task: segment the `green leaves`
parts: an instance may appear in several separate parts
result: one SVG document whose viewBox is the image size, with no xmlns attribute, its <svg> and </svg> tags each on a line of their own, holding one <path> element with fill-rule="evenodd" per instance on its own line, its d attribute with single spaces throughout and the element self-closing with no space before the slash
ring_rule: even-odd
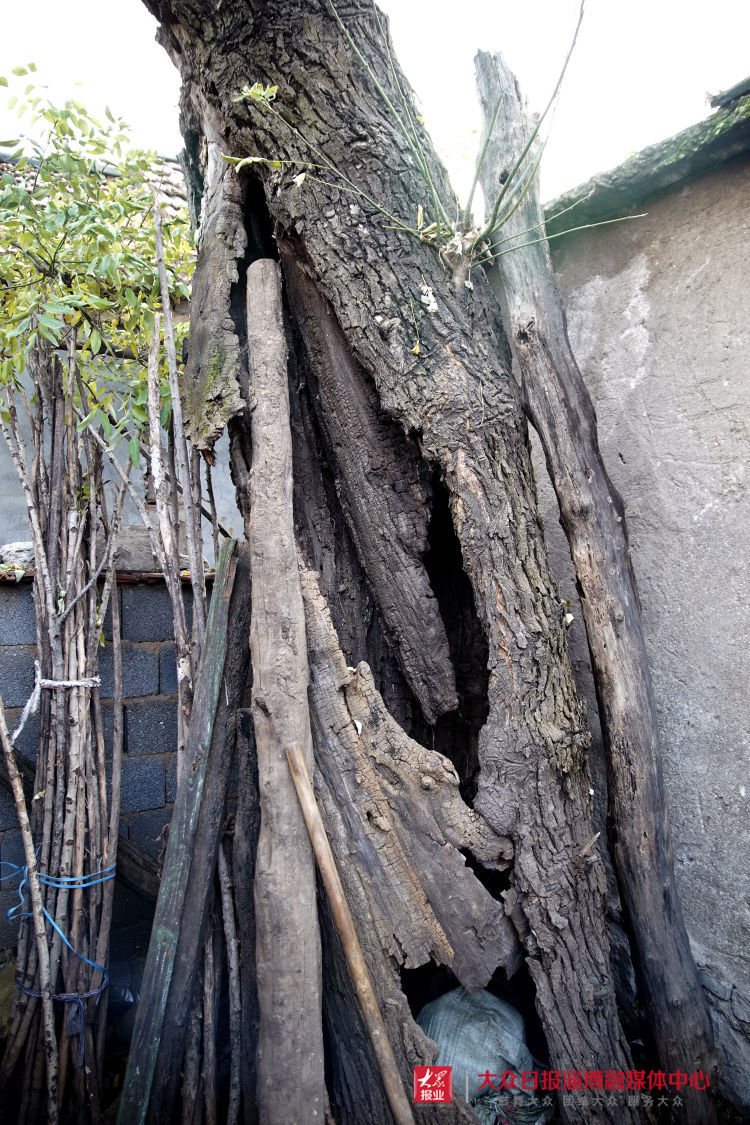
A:
<svg viewBox="0 0 750 1125">
<path fill-rule="evenodd" d="M 30 352 L 40 344 L 61 350 L 75 342 L 79 371 L 84 382 L 81 428 L 98 427 L 112 443 L 126 439 L 133 462 L 138 464 L 138 436 L 149 417 L 141 391 L 146 386 L 144 364 L 161 299 L 154 249 L 153 186 L 164 174 L 150 155 L 129 150 L 121 122 L 109 107 L 101 123 L 73 100 L 58 108 L 44 98 L 28 77 L 36 69 L 31 63 L 15 68 L 9 78 L 0 78 L 0 86 L 8 87 L 13 105 L 43 127 L 44 142 L 29 138 L 0 143 L 16 149 L 14 171 L 0 176 L 0 382 L 7 386 L 26 369 Z M 163 223 L 171 300 L 189 298 L 188 280 L 194 269 L 195 250 L 186 212 Z M 176 325 L 178 350 L 187 325 Z M 169 416 L 168 397 L 161 415 Z"/>
<path fill-rule="evenodd" d="M 238 103 L 250 99 L 268 104 L 274 100 L 278 91 L 278 85 L 264 87 L 261 82 L 255 82 L 251 87 L 244 85 L 238 94 L 233 97 L 233 102 Z"/>
</svg>

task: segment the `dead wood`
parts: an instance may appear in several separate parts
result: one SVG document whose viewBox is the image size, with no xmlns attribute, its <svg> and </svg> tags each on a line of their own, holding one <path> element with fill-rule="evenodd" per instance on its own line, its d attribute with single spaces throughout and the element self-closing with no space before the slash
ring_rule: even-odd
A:
<svg viewBox="0 0 750 1125">
<path fill-rule="evenodd" d="M 223 845 L 219 844 L 218 853 L 218 876 L 220 889 L 221 909 L 227 956 L 227 975 L 229 998 L 229 1032 L 230 1066 L 229 1098 L 225 1125 L 236 1125 L 239 1115 L 241 1096 L 241 1067 L 242 1045 L 241 1041 L 242 1007 L 239 942 L 237 935 L 232 883 Z"/>
<path fill-rule="evenodd" d="M 206 204 L 202 218 L 200 247 L 191 292 L 191 331 L 184 385 L 186 428 L 188 437 L 199 448 L 210 448 L 223 429 L 227 418 L 243 409 L 239 386 L 240 344 L 232 314 L 232 290 L 239 280 L 238 263 L 244 252 L 247 240 L 243 222 L 241 185 L 231 166 L 222 159 L 223 141 L 213 127 L 205 139 L 203 182 Z"/>
<path fill-rule="evenodd" d="M 353 369 L 354 360 L 335 317 L 297 257 L 287 248 L 282 261 L 296 318 L 317 383 L 322 421 L 334 459 L 337 492 L 346 512 L 347 523 L 376 600 L 398 646 L 403 669 L 428 722 L 457 707 L 455 680 L 445 628 L 422 558 L 426 552 L 430 495 L 429 476 L 416 448 L 404 443 L 397 428 L 382 414 L 375 389 Z"/>
<path fill-rule="evenodd" d="M 704 1070 L 715 1082 L 717 1063 L 708 1013 L 691 954 L 674 877 L 668 806 L 665 795 L 652 686 L 628 544 L 624 505 L 608 476 L 599 448 L 595 411 L 568 340 L 563 307 L 553 275 L 546 241 L 499 257 L 493 272 L 508 308 L 508 328 L 521 373 L 526 410 L 541 441 L 578 579 L 606 747 L 614 863 L 628 926 L 643 1012 L 665 1072 Z M 530 133 L 515 80 L 501 56 L 479 52 L 476 62 L 479 91 L 486 125 L 497 104 L 500 108 L 482 176 L 485 196 L 491 199 L 513 166 Z M 536 181 L 500 234 L 522 244 L 544 232 Z M 685 1089 L 691 1123 L 715 1120 L 713 1104 L 704 1092 Z"/>
<path fill-rule="evenodd" d="M 470 290 L 456 284 L 433 250 L 402 230 L 394 230 L 370 202 L 412 223 L 428 194 L 403 135 L 360 60 L 385 82 L 392 105 L 410 101 L 409 87 L 394 66 L 369 0 L 347 3 L 345 18 L 361 54 L 356 55 L 327 6 L 294 0 L 234 1 L 215 11 L 198 0 L 145 0 L 161 23 L 161 39 L 183 74 L 183 121 L 194 152 L 218 133 L 229 157 L 255 156 L 252 176 L 245 179 L 247 215 L 248 254 L 267 257 L 277 251 L 286 270 L 295 413 L 310 443 L 302 453 L 309 465 L 323 451 L 315 473 L 296 482 L 296 520 L 314 549 L 331 612 L 346 626 L 345 650 L 352 665 L 373 650 L 378 687 L 408 728 L 430 734 L 430 724 L 407 683 L 417 679 L 406 658 L 424 643 L 420 625 L 403 616 L 396 628 L 378 603 L 379 577 L 366 572 L 376 552 L 358 549 L 354 509 L 345 498 L 343 459 L 336 457 L 326 418 L 351 415 L 348 383 L 373 392 L 404 446 L 411 443 L 447 498 L 461 577 L 470 589 L 460 611 L 488 655 L 478 689 L 475 805 L 497 836 L 511 838 L 514 852 L 503 906 L 524 949 L 554 1069 L 629 1069 L 630 1057 L 617 1017 L 603 916 L 605 883 L 601 862 L 593 852 L 577 858 L 593 835 L 585 722 L 568 661 L 562 608 L 548 569 L 538 514 L 521 398 L 510 368 L 497 302 L 479 273 Z M 361 1120 L 355 1095 L 373 1075 L 367 1044 L 349 1004 L 338 954 L 327 955 L 326 1021 L 330 1034 L 341 1120 Z M 368 964 L 400 1066 L 430 1057 L 377 936 Z M 313 352 L 334 324 L 336 357 L 346 354 L 346 387 L 327 382 L 325 408 L 303 343 L 306 334 Z M 363 194 L 356 198 L 341 189 L 340 177 L 308 175 L 302 184 L 283 162 L 310 159 L 310 144 Z M 240 439 L 247 415 L 233 417 L 235 479 L 243 502 L 250 465 L 249 442 Z M 346 848 L 348 826 L 333 795 L 319 795 L 334 852 Z M 421 955 L 431 936 L 442 952 L 451 943 L 449 912 L 427 936 L 433 919 L 415 923 L 415 946 Z M 279 87 L 272 114 L 261 104 L 231 100 L 248 80 Z M 452 214 L 456 204 L 414 112 L 414 124 L 433 180 Z M 368 918 L 374 883 L 358 884 L 345 888 L 355 919 Z M 195 385 L 196 429 L 216 424 L 216 402 Z M 289 259 L 300 264 L 318 299 L 301 299 Z M 606 1106 L 592 1110 L 586 1123 L 613 1123 L 613 1112 Z M 360 858 L 364 872 L 378 851 L 368 838 Z M 616 1125 L 637 1121 L 638 1111 L 619 1107 Z M 353 1058 L 362 1063 L 357 1079 L 341 1072 Z M 582 1120 L 576 1107 L 562 1108 L 568 1122 Z M 458 587 L 458 574 L 444 596 L 447 607 Z M 479 974 L 482 954 L 477 947 L 470 961 Z M 389 557 L 397 570 L 399 539 Z M 375 1123 L 382 1104 L 367 1110 Z M 205 197 L 206 219 L 216 202 Z M 391 644 L 398 659 L 383 656 Z"/>
<path fill-rule="evenodd" d="M 160 319 L 157 314 L 150 342 L 148 364 L 149 463 L 165 564 L 164 578 L 171 600 L 177 672 L 178 701 L 177 776 L 179 782 L 184 768 L 186 733 L 192 706 L 194 679 L 194 669 L 180 578 L 179 525 L 172 522 L 161 440 L 159 361 L 160 337 Z"/>
<path fill-rule="evenodd" d="M 348 669 L 314 573 L 301 571 L 310 664 L 310 702 L 316 758 L 316 795 L 346 896 L 403 1081 L 408 1083 L 413 1065 L 434 1062 L 435 1050 L 412 1019 L 395 967 L 414 968 L 431 960 L 447 965 L 468 988 L 483 987 L 500 964 L 510 973 L 520 964 L 520 948 L 502 908 L 480 884 L 457 849 L 469 849 L 488 866 L 507 867 L 513 848 L 460 800 L 456 773 L 448 759 L 411 741 L 386 711 L 366 664 Z M 347 997 L 350 990 L 338 940 L 327 930 L 326 1023 L 335 1045 L 332 1097 L 345 1111 L 344 1119 L 377 1125 L 388 1113 L 357 1009 Z M 459 1097 L 451 1108 L 420 1106 L 419 1120 L 468 1121 L 474 1117 Z"/>
<path fill-rule="evenodd" d="M 292 515 L 292 463 L 287 374 L 287 347 L 283 323 L 279 264 L 260 258 L 247 271 L 248 357 L 252 400 L 252 469 L 250 477 L 249 532 L 253 592 L 250 643 L 253 672 L 252 706 L 257 752 L 261 820 L 255 870 L 256 973 L 260 1020 L 258 1046 L 257 1102 L 260 1121 L 272 1125 L 282 1120 L 319 1125 L 328 1107 L 323 1068 L 320 940 L 317 920 L 315 874 L 312 851 L 283 748 L 297 741 L 310 771 L 314 767 L 307 697 L 308 674 L 305 626 Z M 296 1076 L 291 1087 L 279 1081 L 279 1060 L 283 1058 Z"/>
<path fill-rule="evenodd" d="M 58 1119 L 58 1097 L 59 1057 L 52 1000 L 53 994 L 45 919 L 37 866 L 36 852 L 21 778 L 17 768 L 10 736 L 6 724 L 3 704 L 0 698 L 0 734 L 4 763 L 10 783 L 21 830 L 28 883 L 32 905 L 33 925 L 39 968 L 39 981 L 43 1015 L 44 1057 L 46 1061 L 47 1105 L 47 1119 L 50 1125 L 55 1125 Z"/>
<path fill-rule="evenodd" d="M 316 860 L 336 924 L 362 1015 L 370 1037 L 384 1087 L 396 1125 L 414 1125 L 414 1119 L 395 1060 L 348 906 L 299 745 L 295 743 L 285 748 L 295 786 L 312 844 Z"/>
<path fill-rule="evenodd" d="M 191 470 L 183 420 L 170 296 L 163 246 L 160 203 L 154 202 L 154 223 L 155 249 L 159 273 L 164 322 L 164 329 L 171 402 L 171 424 L 174 432 L 175 460 L 186 502 L 183 507 L 190 575 L 193 592 L 193 634 L 192 659 L 194 667 L 198 667 L 205 630 L 206 599 L 203 560 L 201 550 L 200 499 L 194 491 L 198 483 L 195 472 Z M 178 759 L 178 778 L 181 764 Z M 150 443 L 152 448 L 154 440 L 152 436 Z"/>
<path fill-rule="evenodd" d="M 370 900 L 367 918 L 358 918 L 358 928 L 371 930 L 384 951 L 410 969 L 433 959 L 451 968 L 463 985 L 473 991 L 486 985 L 500 964 L 512 975 L 521 962 L 520 947 L 501 903 L 494 900 L 468 868 L 461 850 L 469 851 L 488 868 L 508 869 L 513 851 L 511 841 L 496 834 L 479 814 L 465 805 L 459 794 L 459 779 L 449 759 L 412 741 L 386 711 L 366 663 L 348 669 L 314 573 L 302 572 L 311 671 L 310 698 L 314 727 L 316 759 L 329 798 L 321 790 L 323 807 L 335 824 L 344 815 L 346 835 L 329 834 L 345 879 L 359 879 Z M 332 800 L 336 801 L 337 815 L 333 816 Z"/>
<path fill-rule="evenodd" d="M 247 672 L 248 655 L 245 641 L 249 606 L 249 579 L 245 552 L 235 561 L 233 541 L 222 547 L 211 605 L 202 662 L 198 675 L 186 752 L 186 769 L 175 804 L 150 945 L 118 1117 L 121 1123 L 168 1120 L 176 1090 L 187 1031 L 185 1013 L 190 1010 L 200 963 L 207 914 L 213 890 L 213 878 L 223 821 L 227 782 L 233 747 L 233 716 L 241 697 Z"/>
<path fill-rule="evenodd" d="M 256 1080 L 256 1065 L 259 1023 L 258 1000 L 256 980 L 256 933 L 253 890 L 260 819 L 258 792 L 257 759 L 251 711 L 247 708 L 238 711 L 236 755 L 238 770 L 238 795 L 232 846 L 232 870 L 239 945 L 240 996 L 241 1000 L 240 1056 L 242 1099 L 242 1119 L 245 1125 L 257 1125 Z"/>
</svg>

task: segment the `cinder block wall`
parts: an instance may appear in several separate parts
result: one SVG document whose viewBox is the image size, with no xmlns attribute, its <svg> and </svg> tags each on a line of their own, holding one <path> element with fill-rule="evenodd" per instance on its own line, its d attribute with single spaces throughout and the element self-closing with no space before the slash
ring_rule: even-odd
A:
<svg viewBox="0 0 750 1125">
<path fill-rule="evenodd" d="M 124 711 L 124 751 L 122 767 L 121 832 L 147 853 L 157 858 L 163 845 L 160 836 L 170 820 L 176 791 L 177 688 L 171 602 L 163 581 L 120 586 L 118 593 L 121 614 Z M 36 646 L 35 616 L 31 581 L 0 585 L 0 694 L 5 705 L 9 729 L 14 730 L 33 687 Z M 13 864 L 25 863 L 15 807 L 9 790 L 0 785 L 0 860 Z M 104 622 L 105 644 L 100 653 L 101 696 L 108 762 L 111 756 L 113 675 L 110 614 Z M 18 923 L 7 921 L 7 910 L 18 902 L 17 878 L 7 878 L 0 887 L 0 948 L 17 943 Z M 18 750 L 35 763 L 38 750 L 38 716 L 31 716 L 18 742 Z M 191 624 L 192 596 L 188 587 L 183 590 L 187 616 Z"/>
</svg>

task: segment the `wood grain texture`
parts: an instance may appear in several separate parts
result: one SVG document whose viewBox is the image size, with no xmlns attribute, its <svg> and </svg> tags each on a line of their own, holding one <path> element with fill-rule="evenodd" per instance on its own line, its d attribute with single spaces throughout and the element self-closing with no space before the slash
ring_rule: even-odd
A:
<svg viewBox="0 0 750 1125">
<path fill-rule="evenodd" d="M 295 171 L 255 165 L 280 254 L 298 257 L 339 325 L 353 363 L 373 382 L 381 407 L 445 486 L 461 558 L 488 650 L 487 719 L 479 735 L 477 808 L 496 833 L 513 840 L 514 861 L 504 902 L 537 983 L 539 1009 L 555 1069 L 628 1069 L 630 1057 L 617 1017 L 603 916 L 605 882 L 600 860 L 593 852 L 578 856 L 594 834 L 586 754 L 589 738 L 567 656 L 563 607 L 549 572 L 538 513 L 522 401 L 512 373 L 497 302 L 481 273 L 474 274 L 472 291 L 459 284 L 429 247 L 389 225 L 371 205 L 341 189 L 341 180 L 309 175 L 300 186 Z M 239 0 L 212 10 L 198 0 L 146 0 L 161 21 L 161 39 L 183 73 L 183 111 L 197 132 L 207 111 L 222 123 L 228 153 L 278 160 L 308 160 L 311 144 L 381 207 L 411 222 L 427 200 L 427 189 L 401 132 L 325 3 L 277 0 L 252 5 Z M 368 1 L 352 0 L 342 14 L 368 64 L 386 85 L 393 104 L 400 104 L 383 38 Z M 232 94 L 249 79 L 278 87 L 274 115 L 255 103 L 232 103 Z M 420 133 L 425 158 L 452 214 L 455 204 L 425 133 Z M 587 1113 L 587 1124 L 613 1123 L 612 1111 L 603 1106 Z M 403 995 L 395 984 L 386 982 L 396 1018 Z M 616 1125 L 637 1121 L 637 1112 L 624 1106 Z M 563 1107 L 568 1122 L 583 1121 L 576 1107 Z M 429 309 L 421 300 L 426 282 L 433 291 Z M 339 1035 L 335 1051 L 349 1050 Z"/>
<path fill-rule="evenodd" d="M 470 987 L 481 987 L 500 963 L 512 970 L 518 963 L 518 946 L 503 911 L 467 868 L 459 847 L 476 847 L 488 863 L 503 868 L 509 861 L 509 841 L 500 838 L 463 804 L 458 794 L 458 780 L 449 761 L 409 740 L 384 709 L 366 664 L 348 669 L 314 572 L 301 571 L 310 664 L 310 704 L 316 760 L 315 788 L 320 810 L 368 970 L 403 1082 L 409 1087 L 413 1066 L 434 1062 L 437 1050 L 414 1021 L 400 983 L 398 967 L 413 968 L 432 959 L 451 967 Z M 343 950 L 326 906 L 322 911 L 326 963 L 324 1001 L 327 1033 L 331 1046 L 331 1095 L 334 1118 L 360 1125 L 378 1125 L 392 1118 L 351 985 Z M 433 1125 L 475 1121 L 474 1114 L 458 1095 L 452 1105 L 414 1105 L 415 1120 Z"/>
<path fill-rule="evenodd" d="M 429 479 L 418 453 L 403 441 L 401 433 L 382 415 L 375 390 L 358 370 L 337 320 L 298 256 L 287 246 L 281 259 L 290 300 L 317 381 L 318 403 L 334 460 L 337 492 L 346 513 L 347 524 L 377 603 L 399 650 L 403 670 L 428 722 L 457 707 L 455 680 L 444 624 L 422 560 L 427 548 Z"/>
<path fill-rule="evenodd" d="M 359 880 L 369 896 L 368 916 L 358 919 L 359 930 L 370 930 L 384 952 L 409 969 L 434 959 L 451 968 L 463 985 L 472 991 L 485 986 L 500 964 L 511 974 L 520 965 L 520 946 L 500 903 L 493 899 L 466 864 L 462 850 L 468 850 L 489 869 L 507 870 L 513 855 L 512 842 L 494 832 L 479 814 L 465 805 L 459 794 L 457 774 L 449 759 L 410 740 L 386 710 L 366 663 L 348 669 L 314 573 L 304 570 L 302 580 L 310 658 L 310 694 L 316 757 L 322 781 L 330 792 L 323 805 L 334 822 L 343 815 L 348 832 L 333 846 L 344 880 Z"/>
<path fill-rule="evenodd" d="M 260 1125 L 287 1121 L 296 1125 L 321 1125 L 327 1105 L 323 1068 L 320 941 L 317 917 L 315 870 L 311 846 L 284 752 L 285 744 L 299 743 L 309 771 L 314 767 L 307 697 L 308 677 L 306 633 L 292 515 L 292 463 L 287 374 L 287 348 L 283 325 L 280 269 L 276 262 L 261 258 L 249 267 L 247 276 L 248 352 L 251 391 L 255 405 L 252 416 L 252 467 L 250 475 L 249 531 L 253 588 L 250 642 L 253 673 L 252 707 L 257 753 L 261 819 L 255 871 L 256 964 L 259 1017 L 257 1095 Z M 280 1080 L 280 1059 L 296 1078 L 291 1085 Z"/>
<path fill-rule="evenodd" d="M 652 687 L 627 536 L 624 505 L 608 476 L 598 445 L 596 413 L 568 341 L 563 308 L 550 263 L 546 242 L 498 258 L 494 273 L 508 307 L 508 327 L 521 372 L 524 396 L 530 420 L 539 434 L 579 584 L 606 748 L 614 862 L 633 952 L 642 1009 L 664 1071 L 701 1069 L 717 1078 L 710 1020 L 690 951 L 674 877 L 669 812 L 665 794 Z M 530 131 L 513 75 L 500 56 L 480 52 L 477 57 L 478 86 L 486 123 L 500 100 L 500 109 L 483 174 L 485 197 L 491 197 L 523 148 Z M 536 182 L 501 232 L 524 243 L 531 237 L 522 233 L 544 222 Z M 689 1118 L 698 1124 L 716 1119 L 712 1101 L 704 1092 L 686 1090 Z"/>
<path fill-rule="evenodd" d="M 192 715 L 185 752 L 186 767 L 175 802 L 159 894 L 118 1115 L 120 1124 L 166 1120 L 170 1114 L 184 1047 L 185 1013 L 189 1011 L 199 962 L 226 796 L 226 783 L 233 744 L 229 712 L 238 703 L 247 670 L 247 656 L 243 659 L 237 636 L 229 629 L 230 609 L 234 611 L 233 625 L 247 615 L 249 583 L 246 575 L 239 602 L 231 599 L 236 576 L 235 543 L 231 540 L 221 548 L 202 661 L 197 678 Z"/>
<path fill-rule="evenodd" d="M 210 451 L 229 419 L 241 411 L 243 403 L 240 393 L 240 344 L 232 314 L 232 289 L 239 281 L 239 266 L 247 241 L 244 225 L 241 186 L 233 169 L 222 157 L 222 139 L 213 131 L 205 140 L 205 168 L 198 258 L 191 285 L 191 309 L 194 309 L 185 376 L 183 381 L 185 426 L 187 435 L 197 448 Z"/>
<path fill-rule="evenodd" d="M 226 804 L 230 771 L 234 757 L 238 710 L 245 690 L 250 659 L 248 638 L 251 594 L 249 548 L 244 544 L 236 551 L 232 589 L 229 596 L 223 673 L 206 760 L 202 794 L 195 793 L 195 799 L 201 801 L 191 840 L 186 842 L 190 864 L 183 914 L 176 940 L 175 963 L 171 978 L 151 1096 L 150 1121 L 159 1122 L 167 1119 L 176 1097 L 187 1028 L 185 1013 L 190 1010 L 196 990 L 207 922 L 214 894 L 214 876 L 217 866 L 218 850 L 227 814 Z M 213 591 L 227 599 L 227 587 L 217 580 Z M 191 776 L 197 776 L 198 761 L 193 757 Z M 210 658 L 215 650 L 206 648 Z"/>
<path fill-rule="evenodd" d="M 413 1114 L 395 1060 L 351 916 L 312 787 L 298 743 L 285 748 L 300 804 L 309 833 L 317 864 L 344 951 L 352 982 L 378 1064 L 382 1081 L 396 1125 L 414 1125 Z"/>
</svg>

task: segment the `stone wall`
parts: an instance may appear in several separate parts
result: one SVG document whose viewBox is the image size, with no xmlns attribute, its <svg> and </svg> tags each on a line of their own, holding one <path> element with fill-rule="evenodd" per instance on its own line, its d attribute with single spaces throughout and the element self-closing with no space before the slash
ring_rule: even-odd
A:
<svg viewBox="0 0 750 1125">
<path fill-rule="evenodd" d="M 736 159 L 646 202 L 644 219 L 569 235 L 552 243 L 554 264 L 566 307 L 571 341 L 597 410 L 601 448 L 612 480 L 625 500 L 655 693 L 674 841 L 677 878 L 690 937 L 716 1023 L 728 1093 L 750 1107 L 750 923 L 748 805 L 750 798 L 750 701 L 747 650 L 750 633 L 750 515 L 746 472 L 750 459 L 750 294 L 746 264 L 750 233 L 750 159 Z M 537 473 L 549 546 L 566 597 L 576 603 L 569 556 L 542 457 L 536 457 Z M 579 680 L 595 713 L 582 616 L 576 604 L 570 637 Z"/>
</svg>

